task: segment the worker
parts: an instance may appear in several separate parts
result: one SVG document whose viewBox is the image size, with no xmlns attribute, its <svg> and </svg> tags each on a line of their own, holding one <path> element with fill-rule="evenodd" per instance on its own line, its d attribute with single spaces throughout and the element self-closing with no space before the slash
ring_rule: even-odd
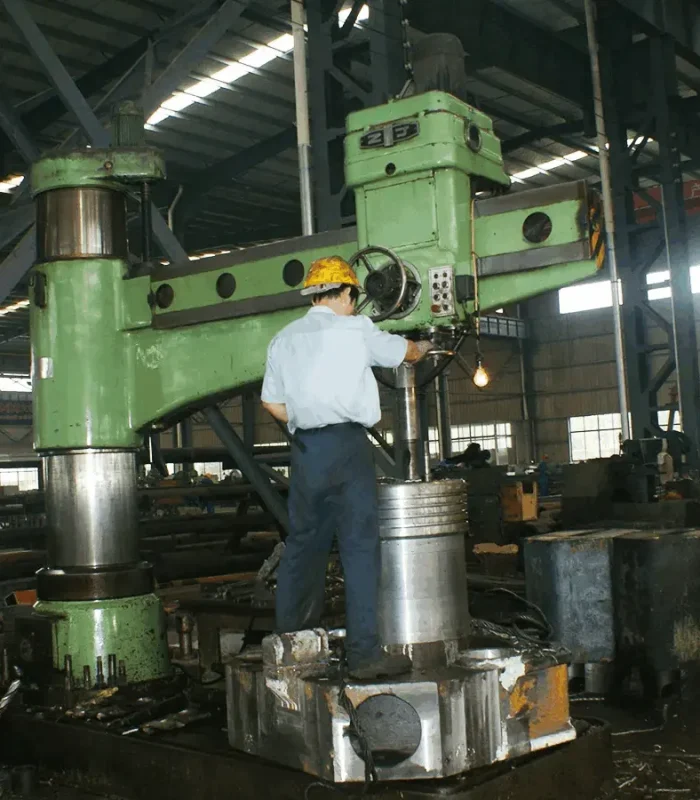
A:
<svg viewBox="0 0 700 800">
<path fill-rule="evenodd" d="M 380 330 L 368 317 L 355 314 L 361 286 L 351 265 L 336 255 L 312 262 L 301 293 L 312 298 L 312 306 L 306 315 L 284 328 L 270 343 L 262 394 L 263 406 L 278 420 L 287 424 L 292 438 L 289 502 L 290 529 L 277 577 L 276 626 L 279 633 L 319 627 L 324 605 L 326 572 L 329 554 L 336 534 L 345 578 L 346 614 L 346 655 L 350 676 L 365 680 L 409 672 L 412 664 L 407 656 L 385 654 L 379 647 L 377 611 L 380 554 L 376 478 L 372 447 L 365 430 L 376 425 L 381 417 L 378 387 L 372 371 L 372 367 L 396 368 L 404 362 L 415 363 L 433 348 L 429 341 L 413 342 Z"/>
</svg>

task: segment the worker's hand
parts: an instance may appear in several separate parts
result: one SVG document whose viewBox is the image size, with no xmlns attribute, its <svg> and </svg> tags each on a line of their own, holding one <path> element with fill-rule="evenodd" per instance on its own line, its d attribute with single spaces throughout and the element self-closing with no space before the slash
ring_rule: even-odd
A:
<svg viewBox="0 0 700 800">
<path fill-rule="evenodd" d="M 436 349 L 434 343 L 426 340 L 417 342 L 409 341 L 405 359 L 406 363 L 416 363 L 426 356 L 432 350 Z"/>
</svg>

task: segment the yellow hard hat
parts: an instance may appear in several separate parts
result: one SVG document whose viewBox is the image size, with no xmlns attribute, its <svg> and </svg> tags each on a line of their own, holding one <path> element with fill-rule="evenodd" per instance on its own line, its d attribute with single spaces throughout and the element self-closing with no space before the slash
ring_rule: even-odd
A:
<svg viewBox="0 0 700 800">
<path fill-rule="evenodd" d="M 313 295 L 336 289 L 343 285 L 348 285 L 360 288 L 361 285 L 352 267 L 342 258 L 338 256 L 330 256 L 318 259 L 312 263 L 304 282 L 304 287 L 301 291 L 301 295 Z"/>
</svg>

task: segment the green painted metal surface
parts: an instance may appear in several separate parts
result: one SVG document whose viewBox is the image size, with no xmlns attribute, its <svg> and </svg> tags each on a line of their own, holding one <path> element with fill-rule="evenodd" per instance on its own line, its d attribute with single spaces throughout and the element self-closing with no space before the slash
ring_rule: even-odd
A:
<svg viewBox="0 0 700 800">
<path fill-rule="evenodd" d="M 427 282 L 427 269 L 448 265 L 455 269 L 455 274 L 471 274 L 472 226 L 472 176 L 481 176 L 501 185 L 509 185 L 509 180 L 503 170 L 500 146 L 489 118 L 453 97 L 439 92 L 431 92 L 351 114 L 348 119 L 348 134 L 345 141 L 347 183 L 355 189 L 359 247 L 379 245 L 393 249 L 420 274 L 424 286 Z M 405 320 L 388 322 L 383 326 L 394 331 L 417 329 L 434 325 L 429 292 L 424 292 L 416 309 Z M 417 136 L 394 142 L 391 146 L 367 147 L 367 137 L 405 122 L 418 124 Z M 454 320 L 442 320 L 442 324 L 464 322 L 469 311 L 464 307 L 456 309 Z M 479 148 L 469 147 L 468 132 L 474 127 L 478 130 Z"/>
<path fill-rule="evenodd" d="M 208 271 L 197 261 L 188 275 L 177 270 L 171 279 L 125 278 L 127 266 L 117 260 L 69 261 L 39 266 L 47 280 L 46 308 L 32 307 L 35 420 L 37 448 L 138 447 L 141 431 L 149 423 L 210 398 L 224 396 L 262 378 L 268 342 L 287 323 L 304 313 L 304 307 L 274 312 L 251 305 L 244 316 L 220 321 L 184 320 L 164 329 L 167 315 L 187 315 L 188 311 L 217 314 L 256 298 L 295 297 L 298 289 L 286 285 L 282 272 L 287 261 L 298 259 L 306 269 L 314 258 L 330 253 L 327 245 L 304 242 L 299 252 L 271 257 L 252 249 L 246 263 L 235 253 L 229 266 L 220 256 Z M 356 192 L 358 220 L 357 240 L 332 247 L 332 252 L 347 257 L 360 248 L 373 244 L 395 250 L 418 274 L 424 289 L 415 309 L 402 319 L 381 323 L 387 330 L 410 333 L 427 327 L 463 324 L 475 310 L 472 302 L 457 303 L 452 317 L 435 317 L 427 287 L 430 268 L 452 267 L 456 276 L 473 276 L 474 265 L 495 256 L 523 253 L 536 247 L 523 238 L 522 223 L 533 207 L 480 217 L 473 203 L 473 176 L 506 184 L 499 146 L 489 118 L 449 95 L 432 92 L 350 115 L 346 143 L 346 179 Z M 585 255 L 590 245 L 580 203 L 568 200 L 545 206 L 553 221 L 552 235 L 540 247 L 542 251 L 580 242 L 581 261 L 554 263 L 543 254 L 544 267 L 502 275 L 483 275 L 478 281 L 481 311 L 508 304 L 595 274 L 597 265 Z M 34 192 L 56 187 L 141 179 L 162 169 L 161 161 L 145 152 L 124 150 L 51 157 L 34 166 Z M 417 135 L 378 148 L 362 146 L 362 137 L 406 121 L 418 122 Z M 235 293 L 227 300 L 217 294 L 217 279 L 227 271 L 236 278 Z M 174 293 L 167 309 L 153 303 L 165 283 Z M 479 147 L 470 146 L 469 131 L 478 128 Z M 113 164 L 107 176 L 104 165 L 108 154 Z"/>
<path fill-rule="evenodd" d="M 328 247 L 315 247 L 289 255 L 283 255 L 270 258 L 255 258 L 255 249 L 251 247 L 251 261 L 230 268 L 225 267 L 165 281 L 154 281 L 150 288 L 155 294 L 164 283 L 170 285 L 174 292 L 174 297 L 171 305 L 164 309 L 156 306 L 153 310 L 154 315 L 164 314 L 216 304 L 237 302 L 243 300 L 293 291 L 284 281 L 283 272 L 285 266 L 291 259 L 300 261 L 306 271 L 314 259 L 329 255 Z M 222 299 L 217 293 L 216 285 L 220 275 L 230 272 L 236 279 L 236 288 L 234 294 L 227 300 Z M 349 259 L 358 249 L 356 242 L 333 245 L 332 254 Z M 206 261 L 193 262 L 199 266 L 205 265 Z M 149 325 L 151 315 L 148 308 Z"/>
<path fill-rule="evenodd" d="M 424 170 L 455 169 L 467 176 L 482 176 L 507 187 L 511 183 L 503 168 L 500 141 L 494 136 L 492 120 L 482 113 L 452 96 L 441 92 L 429 92 L 350 114 L 347 121 L 346 152 L 346 183 L 356 190 L 376 182 L 395 181 Z M 418 122 L 419 128 L 418 135 L 404 141 L 395 137 L 393 145 L 381 147 L 363 147 L 362 136 L 387 126 L 404 122 Z M 468 146 L 468 134 L 471 125 L 479 131 L 479 146 Z M 391 163 L 393 169 L 386 170 Z"/>
<path fill-rule="evenodd" d="M 595 274 L 590 261 L 582 261 L 553 266 L 528 272 L 505 274 L 481 280 L 479 285 L 480 307 L 483 313 L 547 292 L 555 290 L 590 277 Z"/>
<path fill-rule="evenodd" d="M 118 259 L 88 259 L 50 263 L 39 267 L 34 271 L 46 277 L 46 302 L 43 308 L 31 303 L 31 338 L 35 447 L 40 450 L 91 447 L 137 447 L 142 443 L 131 423 L 132 414 L 127 390 L 132 378 L 131 351 L 123 331 L 124 295 L 126 264 Z"/>
<path fill-rule="evenodd" d="M 165 163 L 159 151 L 149 148 L 119 149 L 94 149 L 74 152 L 47 157 L 33 164 L 31 170 L 31 186 L 33 195 L 55 189 L 73 187 L 100 186 L 116 189 L 123 188 L 123 184 L 165 179 Z"/>
<path fill-rule="evenodd" d="M 557 247 L 578 241 L 589 242 L 589 232 L 585 224 L 586 217 L 580 201 L 571 199 L 554 204 L 530 207 L 490 216 L 475 219 L 475 248 L 479 258 L 508 253 L 521 253 L 535 249 Z M 526 219 L 536 213 L 547 213 L 552 223 L 551 233 L 544 243 L 531 242 L 526 239 L 523 233 L 523 225 Z"/>
<path fill-rule="evenodd" d="M 134 683 L 166 677 L 171 671 L 168 653 L 165 615 L 160 600 L 152 594 L 122 599 L 80 602 L 38 601 L 34 607 L 37 612 L 51 616 L 54 621 L 54 667 L 63 671 L 66 655 L 71 655 L 74 680 L 82 682 L 84 666 L 90 666 L 92 681 L 96 680 L 97 657 L 101 657 L 106 681 L 109 655 L 116 655 L 117 662 L 123 661 L 126 667 L 127 682 Z"/>
<path fill-rule="evenodd" d="M 304 313 L 305 308 L 162 331 L 145 329 L 129 334 L 131 361 L 133 365 L 130 387 L 131 422 L 136 429 L 167 414 L 211 396 L 230 394 L 248 384 L 262 379 L 268 345 L 274 335 L 290 322 Z"/>
<path fill-rule="evenodd" d="M 138 447 L 145 427 L 184 408 L 229 395 L 262 378 L 269 341 L 281 328 L 305 312 L 304 306 L 275 311 L 254 299 L 297 299 L 298 287 L 288 287 L 282 274 L 286 263 L 296 258 L 306 269 L 314 258 L 329 254 L 328 244 L 301 243 L 299 252 L 272 257 L 251 249 L 245 264 L 235 255 L 230 265 L 220 258 L 207 271 L 196 263 L 189 275 L 177 270 L 172 278 L 128 277 L 127 263 L 114 259 L 71 260 L 38 265 L 33 280 L 45 283 L 45 300 L 39 308 L 34 291 L 31 313 L 35 444 L 38 450 Z M 415 309 L 403 319 L 381 323 L 385 329 L 409 333 L 423 328 L 464 323 L 474 311 L 473 303 L 456 304 L 454 317 L 435 317 L 427 289 L 429 269 L 451 266 L 456 276 L 471 276 L 479 260 L 532 250 L 521 231 L 526 211 L 518 210 L 474 220 L 473 179 L 507 184 L 498 143 L 489 118 L 446 94 L 430 93 L 350 115 L 346 143 L 346 181 L 357 192 L 358 240 L 332 247 L 332 253 L 346 257 L 369 245 L 392 248 L 417 272 L 424 290 Z M 95 675 L 98 656 L 106 670 L 110 654 L 125 662 L 129 682 L 160 678 L 170 671 L 163 609 L 154 594 L 117 600 L 67 603 L 38 602 L 35 609 L 55 618 L 54 661 L 59 670 L 70 654 L 76 680 L 81 680 L 84 665 Z M 37 163 L 31 171 L 34 194 L 65 187 L 104 186 L 122 190 L 126 184 L 164 177 L 163 159 L 154 151 L 125 149 L 53 156 Z M 481 310 L 502 306 L 592 275 L 597 269 L 583 247 L 581 261 L 544 266 L 526 271 L 479 278 Z M 555 227 L 543 250 L 585 241 L 588 234 L 576 203 L 563 202 L 546 207 Z M 362 136 L 391 129 L 405 121 L 418 124 L 417 136 L 381 148 L 362 147 Z M 227 300 L 217 294 L 217 281 L 225 271 L 236 277 L 235 293 Z M 163 309 L 155 301 L 166 282 L 172 291 L 172 301 Z M 220 316 L 222 312 L 236 317 L 204 322 L 201 315 Z"/>
</svg>

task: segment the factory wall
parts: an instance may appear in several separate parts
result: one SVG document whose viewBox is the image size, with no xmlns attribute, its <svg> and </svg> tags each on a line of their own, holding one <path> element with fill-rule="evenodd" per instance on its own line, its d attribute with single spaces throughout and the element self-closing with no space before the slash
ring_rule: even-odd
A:
<svg viewBox="0 0 700 800">
<path fill-rule="evenodd" d="M 568 421 L 569 417 L 618 412 L 613 332 L 612 309 L 603 309 L 560 315 L 557 293 L 552 293 L 528 302 L 528 316 L 530 320 L 532 382 L 534 393 L 532 404 L 534 433 L 539 457 L 546 453 L 553 462 L 569 461 L 569 440 Z"/>
<path fill-rule="evenodd" d="M 529 300 L 526 306 L 530 327 L 532 366 L 534 425 L 539 458 L 544 452 L 555 462 L 570 460 L 568 421 L 570 417 L 619 412 L 613 331 L 613 316 L 611 308 L 563 314 L 559 313 L 558 291 Z M 700 265 L 700 218 L 692 215 L 689 219 L 689 259 L 691 265 Z M 667 340 L 660 327 L 647 319 L 649 344 L 659 344 Z M 650 300 L 652 308 L 667 319 L 671 318 L 670 299 Z M 673 374 L 659 392 L 659 405 L 670 403 L 672 388 L 676 385 Z M 660 351 L 652 355 L 651 366 L 653 373 L 666 361 L 668 351 Z M 700 323 L 700 295 L 693 295 L 696 324 Z M 651 269 L 658 272 L 666 267 L 659 262 Z"/>
</svg>

